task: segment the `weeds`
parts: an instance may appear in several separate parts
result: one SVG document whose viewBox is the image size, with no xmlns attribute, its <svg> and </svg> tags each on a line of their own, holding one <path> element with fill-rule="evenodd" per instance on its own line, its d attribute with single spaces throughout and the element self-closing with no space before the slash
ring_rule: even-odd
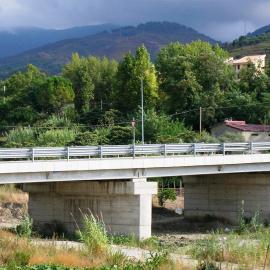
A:
<svg viewBox="0 0 270 270">
<path fill-rule="evenodd" d="M 88 251 L 91 255 L 98 254 L 102 254 L 107 252 L 109 247 L 109 240 L 104 222 L 95 217 L 92 213 L 88 214 L 82 214 L 83 216 L 83 229 L 79 229 L 78 232 L 79 239 L 86 245 Z"/>
<path fill-rule="evenodd" d="M 16 234 L 20 237 L 30 238 L 30 237 L 32 233 L 33 222 L 31 218 L 27 215 L 25 216 L 24 216 L 21 222 L 16 228 L 15 230 Z"/>
<path fill-rule="evenodd" d="M 127 246 L 132 247 L 136 247 L 143 248 L 151 250 L 157 250 L 161 247 L 159 239 L 157 237 L 153 237 L 140 241 L 134 234 L 132 235 L 127 236 L 123 235 L 119 235 L 111 236 L 110 239 L 111 244 Z"/>
<path fill-rule="evenodd" d="M 28 198 L 27 194 L 23 193 L 21 190 L 17 189 L 15 185 L 9 184 L 11 185 L 0 185 L 0 203 L 17 203 L 26 204 L 28 199 Z"/>
<path fill-rule="evenodd" d="M 268 255 L 269 251 L 270 237 L 270 228 L 264 226 L 259 212 L 257 211 L 252 218 L 248 219 L 245 215 L 244 206 L 242 202 L 242 207 L 239 216 L 239 223 L 237 229 L 227 234 L 221 231 L 213 233 L 211 235 L 208 239 L 200 240 L 196 242 L 188 248 L 188 253 L 194 258 L 199 260 L 202 266 L 198 269 L 207 269 L 206 265 L 214 265 L 218 262 L 225 262 L 237 264 L 245 269 L 249 269 L 259 267 L 270 267 L 270 260 Z"/>
</svg>

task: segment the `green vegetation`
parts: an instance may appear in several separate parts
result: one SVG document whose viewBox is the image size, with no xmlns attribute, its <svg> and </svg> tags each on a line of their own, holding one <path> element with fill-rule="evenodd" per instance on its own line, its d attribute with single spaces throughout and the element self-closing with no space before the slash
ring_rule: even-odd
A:
<svg viewBox="0 0 270 270">
<path fill-rule="evenodd" d="M 99 254 L 103 254 L 107 252 L 109 247 L 109 241 L 104 223 L 96 218 L 91 212 L 89 215 L 83 214 L 83 229 L 78 231 L 79 238 L 85 245 L 88 251 L 91 256 Z"/>
<path fill-rule="evenodd" d="M 19 237 L 8 232 L 0 231 L 0 269 L 7 270 L 15 269 L 28 270 L 42 269 L 46 270 L 85 269 L 100 270 L 104 269 L 131 270 L 148 270 L 177 269 L 177 264 L 171 261 L 167 253 L 157 251 L 150 253 L 146 259 L 142 261 L 131 259 L 126 256 L 119 251 L 114 251 L 110 249 L 108 236 L 105 229 L 104 224 L 91 215 L 85 215 L 83 229 L 79 231 L 79 235 L 84 244 L 84 248 L 77 249 L 66 247 L 58 248 L 54 245 L 39 245 L 30 238 Z M 144 244 L 153 245 L 154 239 L 144 241 Z M 121 238 L 126 244 L 127 240 Z M 114 238 L 116 242 L 118 238 Z M 24 223 L 30 224 L 25 221 Z M 28 231 L 26 229 L 28 237 Z M 25 236 L 23 234 L 19 236 Z"/>
<path fill-rule="evenodd" d="M 0 118 L 1 146 L 8 147 L 58 146 L 116 144 L 133 144 L 131 121 L 134 117 L 136 121 L 136 142 L 141 138 L 141 82 L 144 88 L 145 126 L 145 143 L 218 142 L 209 133 L 212 126 L 226 118 L 245 120 L 250 123 L 270 123 L 270 79 L 269 74 L 258 74 L 252 65 L 246 69 L 241 71 L 240 80 L 237 79 L 231 67 L 223 62 L 229 55 L 218 46 L 213 46 L 208 43 L 200 41 L 185 45 L 178 43 L 173 43 L 163 48 L 158 55 L 155 63 L 151 62 L 150 55 L 144 46 L 138 47 L 134 56 L 128 52 L 120 62 L 104 58 L 90 57 L 82 57 L 75 53 L 69 63 L 65 65 L 60 76 L 49 76 L 30 64 L 26 70 L 14 74 L 10 77 L 0 82 L 0 90 L 5 86 L 6 92 L 0 91 Z M 241 141 L 243 138 L 227 134 L 220 141 Z M 198 134 L 199 122 L 199 110 L 202 106 L 202 124 L 204 129 L 202 133 Z"/>
<path fill-rule="evenodd" d="M 241 57 L 247 55 L 267 54 L 267 63 L 268 61 L 269 55 L 270 37 L 270 33 L 269 28 L 267 31 L 262 33 L 258 32 L 257 34 L 251 35 L 242 36 L 235 40 L 231 43 L 229 44 L 225 44 L 224 48 L 230 51 L 231 55 L 237 57 Z"/>
<path fill-rule="evenodd" d="M 21 225 L 20 223 L 15 229 L 16 234 L 20 237 L 30 238 L 31 234 L 32 234 L 33 222 L 31 218 L 27 215 L 26 217 L 25 215 L 21 221 Z"/>
<path fill-rule="evenodd" d="M 163 206 L 167 200 L 175 201 L 176 199 L 176 191 L 173 189 L 164 189 L 160 191 L 159 191 L 158 195 L 159 203 L 160 206 Z"/>
<path fill-rule="evenodd" d="M 206 239 L 196 241 L 186 249 L 191 256 L 199 261 L 201 265 L 215 267 L 209 269 L 219 269 L 220 263 L 226 262 L 228 268 L 230 264 L 238 264 L 240 269 L 250 269 L 269 266 L 270 262 L 269 257 L 270 233 L 270 228 L 262 223 L 259 212 L 256 212 L 253 217 L 248 218 L 244 210 L 244 201 L 239 215 L 239 223 L 237 228 L 229 232 L 219 231 L 214 232 Z"/>
<path fill-rule="evenodd" d="M 127 236 L 123 235 L 115 235 L 110 237 L 110 242 L 113 244 L 123 246 L 134 247 L 138 247 L 144 249 L 155 251 L 160 250 L 160 242 L 158 238 L 156 237 L 152 237 L 144 240 L 140 240 L 134 235 Z"/>
</svg>

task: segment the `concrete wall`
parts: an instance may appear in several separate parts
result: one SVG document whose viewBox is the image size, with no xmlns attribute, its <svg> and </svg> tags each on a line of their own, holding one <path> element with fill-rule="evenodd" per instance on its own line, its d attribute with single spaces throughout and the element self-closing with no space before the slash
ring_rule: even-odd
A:
<svg viewBox="0 0 270 270">
<path fill-rule="evenodd" d="M 243 132 L 234 128 L 229 127 L 224 124 L 221 124 L 216 126 L 211 129 L 211 134 L 216 137 L 220 137 L 226 133 L 227 132 L 240 134 L 242 135 L 245 142 L 269 142 L 270 140 L 270 132 Z"/>
<path fill-rule="evenodd" d="M 264 219 L 270 220 L 270 173 L 251 173 L 249 174 L 239 174 L 217 175 L 192 176 L 184 177 L 185 191 L 185 208 L 184 213 L 186 218 L 201 218 L 208 215 L 227 219 L 234 223 L 237 221 L 241 209 L 242 201 L 244 201 L 244 208 L 247 217 L 252 217 L 256 211 L 260 211 Z"/>
<path fill-rule="evenodd" d="M 103 220 L 106 225 L 109 233 L 115 234 L 134 234 L 140 238 L 147 238 L 151 236 L 152 206 L 152 194 L 157 193 L 157 184 L 139 180 L 135 181 L 103 181 L 95 182 L 91 181 L 83 182 L 66 182 L 35 184 L 24 184 L 24 190 L 29 193 L 29 215 L 33 218 L 35 226 L 41 229 L 52 226 L 56 222 L 62 224 L 68 232 L 73 233 L 76 229 L 76 223 L 82 227 L 82 213 L 89 213 L 89 211 Z"/>
<path fill-rule="evenodd" d="M 215 126 L 211 129 L 211 135 L 215 137 L 219 137 L 223 135 L 225 135 L 223 134 L 227 132 L 234 133 L 242 133 L 238 130 L 227 126 L 223 123 L 221 124 L 219 124 Z"/>
</svg>

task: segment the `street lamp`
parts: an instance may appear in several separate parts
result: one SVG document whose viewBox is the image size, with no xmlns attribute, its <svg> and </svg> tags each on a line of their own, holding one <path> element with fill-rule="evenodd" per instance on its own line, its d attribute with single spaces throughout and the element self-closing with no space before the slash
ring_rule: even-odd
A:
<svg viewBox="0 0 270 270">
<path fill-rule="evenodd" d="M 141 78 L 141 120 L 142 124 L 141 133 L 142 139 L 141 139 L 142 141 L 143 146 L 144 144 L 144 93 L 143 93 L 144 91 L 143 78 Z"/>
</svg>

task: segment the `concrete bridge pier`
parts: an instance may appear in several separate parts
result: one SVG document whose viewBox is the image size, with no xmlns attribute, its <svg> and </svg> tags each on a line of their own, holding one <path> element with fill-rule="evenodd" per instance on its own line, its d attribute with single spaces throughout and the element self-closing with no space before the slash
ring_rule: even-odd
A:
<svg viewBox="0 0 270 270">
<path fill-rule="evenodd" d="M 185 195 L 185 209 L 184 213 L 186 218 L 202 218 L 208 216 L 213 216 L 219 218 L 223 218 L 233 223 L 237 223 L 242 205 L 245 211 L 245 218 L 252 218 L 256 212 L 259 212 L 263 220 L 270 222 L 270 173 L 239 173 L 237 174 L 221 174 L 211 175 L 189 176 L 184 177 Z"/>
<path fill-rule="evenodd" d="M 96 216 L 102 219 L 106 225 L 109 233 L 114 234 L 128 235 L 133 234 L 142 239 L 151 237 L 152 207 L 152 195 L 157 193 L 157 183 L 151 182 L 147 182 L 146 179 L 133 179 L 129 181 L 101 181 L 67 182 L 24 184 L 24 190 L 29 193 L 29 215 L 33 218 L 34 224 L 40 231 L 45 230 L 58 224 L 61 224 L 67 232 L 72 233 L 77 230 L 76 223 L 82 227 L 82 213 L 89 213 L 89 210 Z"/>
</svg>

